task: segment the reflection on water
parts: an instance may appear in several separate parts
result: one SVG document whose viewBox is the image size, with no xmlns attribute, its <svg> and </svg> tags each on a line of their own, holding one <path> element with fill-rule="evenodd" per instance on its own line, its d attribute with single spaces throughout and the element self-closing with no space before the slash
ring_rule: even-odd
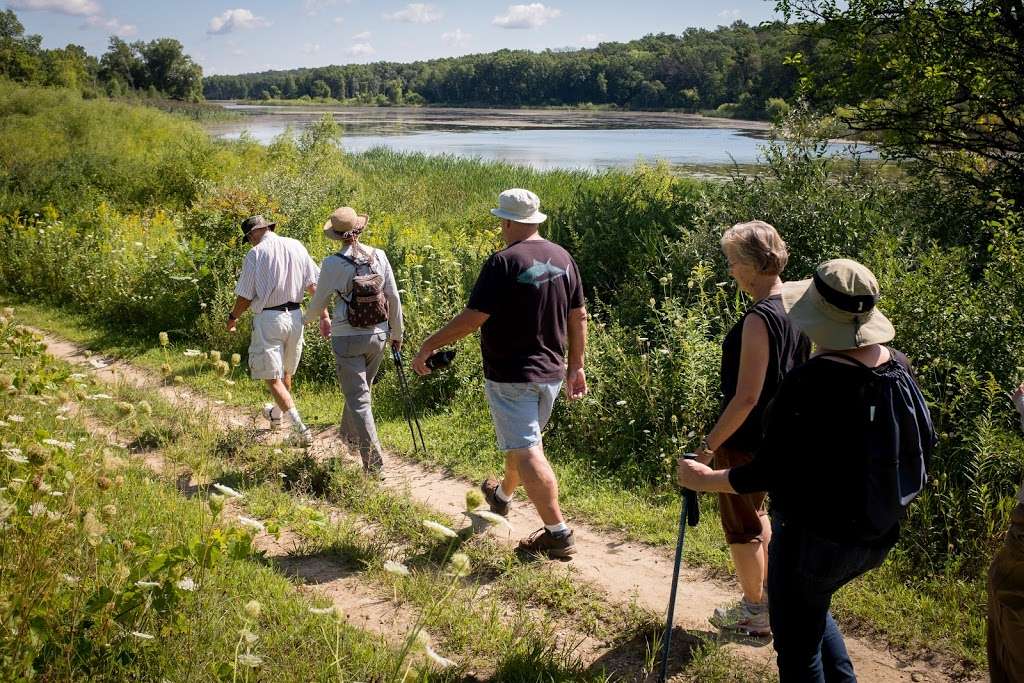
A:
<svg viewBox="0 0 1024 683">
<path fill-rule="evenodd" d="M 669 113 L 625 112 L 590 112 L 535 110 L 497 110 L 341 108 L 331 111 L 342 126 L 344 150 L 358 153 L 379 146 L 402 152 L 417 152 L 431 155 L 446 154 L 525 165 L 544 170 L 560 168 L 594 170 L 629 167 L 640 161 L 653 162 L 662 160 L 674 165 L 699 166 L 733 164 L 747 165 L 761 162 L 767 125 L 756 122 L 738 122 Z M 277 109 L 267 107 L 235 108 L 253 114 L 244 121 L 209 125 L 212 135 L 228 139 L 238 138 L 243 130 L 255 140 L 266 144 L 289 128 L 298 131 L 321 116 L 325 108 Z M 849 145 L 831 144 L 830 154 L 850 155 Z M 876 158 L 868 148 L 860 147 L 863 158 Z"/>
</svg>

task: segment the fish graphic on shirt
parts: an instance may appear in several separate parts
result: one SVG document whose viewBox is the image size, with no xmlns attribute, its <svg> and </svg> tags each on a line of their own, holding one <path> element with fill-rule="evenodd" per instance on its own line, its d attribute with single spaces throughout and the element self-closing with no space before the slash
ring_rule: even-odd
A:
<svg viewBox="0 0 1024 683">
<path fill-rule="evenodd" d="M 548 282 L 562 276 L 568 278 L 567 271 L 551 264 L 550 258 L 545 263 L 534 259 L 532 265 L 518 276 L 517 281 L 520 283 L 531 284 L 539 289 L 541 284 Z"/>
</svg>

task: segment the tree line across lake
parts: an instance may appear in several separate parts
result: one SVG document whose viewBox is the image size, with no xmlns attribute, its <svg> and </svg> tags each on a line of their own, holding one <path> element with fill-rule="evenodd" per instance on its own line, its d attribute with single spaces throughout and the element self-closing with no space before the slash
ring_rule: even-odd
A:
<svg viewBox="0 0 1024 683">
<path fill-rule="evenodd" d="M 205 77 L 203 94 L 210 99 L 278 99 L 329 98 L 367 104 L 431 104 L 511 106 L 608 105 L 654 109 L 716 110 L 721 114 L 756 117 L 782 113 L 797 84 L 800 75 L 787 59 L 794 52 L 811 48 L 797 30 L 778 22 L 752 26 L 739 21 L 713 30 L 691 28 L 678 35 L 661 33 L 625 43 L 606 42 L 593 49 L 532 51 L 503 49 L 496 52 L 407 63 L 383 62 Z"/>
</svg>

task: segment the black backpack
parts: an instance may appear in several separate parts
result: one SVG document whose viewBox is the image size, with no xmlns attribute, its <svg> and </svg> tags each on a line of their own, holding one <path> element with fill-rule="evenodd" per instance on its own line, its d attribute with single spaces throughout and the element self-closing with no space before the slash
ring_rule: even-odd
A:
<svg viewBox="0 0 1024 683">
<path fill-rule="evenodd" d="M 340 252 L 336 255 L 356 267 L 350 294 L 347 299 L 341 292 L 337 293 L 347 305 L 346 317 L 348 322 L 352 327 L 371 328 L 388 320 L 389 306 L 383 291 L 384 285 L 384 276 L 374 271 L 373 265 L 376 261 L 375 254 L 365 261 L 358 261 Z"/>
<path fill-rule="evenodd" d="M 863 407 L 863 414 L 850 416 L 847 433 L 836 435 L 848 440 L 849 451 L 865 455 L 860 462 L 849 463 L 851 495 L 846 499 L 852 504 L 844 533 L 851 539 L 871 542 L 888 535 L 906 515 L 907 507 L 922 491 L 928 480 L 927 473 L 936 439 L 929 409 L 903 355 L 890 349 L 894 363 L 872 368 L 843 353 L 823 353 L 816 358 L 831 356 L 842 358 L 859 366 L 866 377 L 859 390 L 859 402 Z"/>
</svg>

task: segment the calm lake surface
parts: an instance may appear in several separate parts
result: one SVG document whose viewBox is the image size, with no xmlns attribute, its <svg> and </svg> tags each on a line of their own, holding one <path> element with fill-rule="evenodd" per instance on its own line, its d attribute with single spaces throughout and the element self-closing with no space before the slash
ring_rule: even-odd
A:
<svg viewBox="0 0 1024 683">
<path fill-rule="evenodd" d="M 297 132 L 329 111 L 343 128 L 342 148 L 355 153 L 378 147 L 432 155 L 447 154 L 526 165 L 539 169 L 580 169 L 593 171 L 634 166 L 638 162 L 665 161 L 674 166 L 699 170 L 736 164 L 746 166 L 760 163 L 769 127 L 766 123 L 711 118 L 666 112 L 601 112 L 553 110 L 490 110 L 443 108 L 283 107 L 222 103 L 226 108 L 245 115 L 244 119 L 207 125 L 212 135 L 234 140 L 244 132 L 264 145 L 290 128 Z M 831 144 L 829 153 L 846 156 L 852 152 L 849 144 Z M 863 158 L 877 158 L 870 148 L 859 146 Z"/>
</svg>

